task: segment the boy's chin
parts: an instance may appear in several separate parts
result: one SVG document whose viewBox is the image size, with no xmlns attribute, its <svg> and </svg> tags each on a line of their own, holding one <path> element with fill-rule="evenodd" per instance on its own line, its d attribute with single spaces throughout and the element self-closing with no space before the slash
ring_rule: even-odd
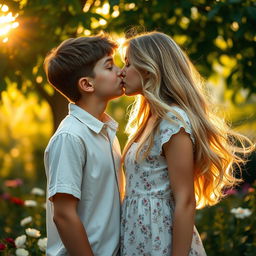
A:
<svg viewBox="0 0 256 256">
<path fill-rule="evenodd" d="M 110 99 L 108 100 L 110 100 L 121 97 L 122 96 L 125 94 L 124 90 L 121 90 L 114 95 L 110 96 Z"/>
</svg>

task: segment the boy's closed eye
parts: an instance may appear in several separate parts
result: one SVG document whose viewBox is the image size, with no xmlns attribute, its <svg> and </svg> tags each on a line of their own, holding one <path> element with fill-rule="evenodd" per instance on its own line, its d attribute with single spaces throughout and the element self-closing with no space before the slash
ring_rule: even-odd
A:
<svg viewBox="0 0 256 256">
<path fill-rule="evenodd" d="M 127 57 L 125 59 L 125 65 L 123 66 L 128 67 L 130 66 L 130 64 Z"/>
<path fill-rule="evenodd" d="M 113 63 L 114 65 L 113 60 L 111 57 L 109 58 L 105 61 L 105 65 L 104 65 L 106 69 L 111 70 L 113 69 Z"/>
<path fill-rule="evenodd" d="M 113 65 L 106 67 L 106 69 L 111 70 L 113 69 Z"/>
</svg>

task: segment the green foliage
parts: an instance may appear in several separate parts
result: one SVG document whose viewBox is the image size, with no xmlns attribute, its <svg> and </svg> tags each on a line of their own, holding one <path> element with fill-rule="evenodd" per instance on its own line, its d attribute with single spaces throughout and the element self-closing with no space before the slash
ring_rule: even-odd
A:
<svg viewBox="0 0 256 256">
<path fill-rule="evenodd" d="M 0 217 L 0 244 L 5 246 L 5 250 L 0 250 L 3 256 L 15 255 L 16 248 L 24 248 L 29 251 L 30 255 L 34 255 L 41 256 L 45 255 L 44 250 L 38 246 L 38 240 L 46 236 L 46 226 L 45 198 L 44 191 L 38 188 L 34 188 L 29 193 L 27 183 L 25 187 L 21 179 L 14 179 L 12 180 L 1 180 L 0 201 L 1 216 Z M 15 241 L 17 237 L 26 235 L 26 242 L 20 247 Z M 24 219 L 30 217 L 29 221 L 24 222 Z M 28 229 L 33 229 L 32 235 Z"/>
<path fill-rule="evenodd" d="M 207 77 L 214 71 L 212 67 L 214 60 L 220 62 L 221 55 L 226 55 L 235 60 L 236 64 L 227 78 L 227 85 L 236 92 L 241 88 L 246 88 L 250 91 L 250 95 L 256 92 L 256 82 L 254 78 L 254 69 L 256 65 L 255 51 L 256 41 L 256 4 L 254 0 L 223 0 L 215 1 L 211 0 L 175 1 L 171 1 L 141 0 L 137 1 L 117 0 L 109 1 L 110 7 L 108 14 L 98 14 L 98 10 L 106 1 L 82 1 L 74 0 L 70 1 L 64 0 L 57 1 L 43 0 L 9 0 L 4 2 L 9 6 L 11 11 L 19 14 L 17 21 L 21 24 L 14 32 L 9 34 L 9 42 L 5 44 L 1 43 L 0 52 L 0 78 L 0 88 L 4 89 L 6 85 L 6 78 L 17 82 L 20 87 L 25 87 L 24 83 L 27 79 L 32 82 L 31 85 L 43 86 L 46 82 L 42 66 L 44 58 L 47 52 L 68 37 L 83 36 L 84 29 L 95 33 L 103 29 L 111 32 L 122 33 L 133 26 L 144 26 L 147 31 L 157 29 L 173 36 L 186 50 L 201 72 Z M 107 20 L 107 24 L 95 27 L 92 24 L 94 20 L 98 21 L 101 17 Z M 114 17 L 110 15 L 114 9 L 119 11 L 119 15 Z M 44 78 L 39 84 L 35 81 L 38 76 Z M 85 2 L 90 4 L 87 10 L 83 11 Z"/>
<path fill-rule="evenodd" d="M 0 70 L 0 77 L 5 79 L 8 78 L 12 81 L 17 81 L 20 88 L 25 86 L 24 83 L 27 80 L 31 81 L 34 86 L 35 82 L 37 76 L 41 76 L 45 79 L 45 76 L 43 70 L 43 60 L 49 50 L 51 49 L 61 42 L 69 37 L 74 37 L 78 36 L 77 29 L 81 25 L 85 28 L 90 28 L 91 17 L 99 18 L 98 14 L 89 13 L 84 13 L 82 3 L 76 0 L 70 1 L 63 0 L 57 1 L 35 0 L 37 1 L 26 0 L 28 1 L 5 1 L 5 4 L 8 5 L 13 12 L 19 14 L 17 20 L 20 24 L 16 31 L 10 34 L 8 44 L 2 44 L 0 50 L 2 64 Z M 6 85 L 2 82 L 0 88 L 4 89 Z M 46 79 L 39 83 L 46 83 Z"/>
<path fill-rule="evenodd" d="M 31 93 L 26 98 L 17 88 L 16 84 L 10 85 L 6 91 L 2 92 L 2 99 L 0 102 L 0 172 L 0 178 L 20 178 L 25 179 L 26 183 L 31 184 L 38 184 L 45 185 L 45 178 L 42 180 L 42 174 L 44 178 L 43 152 L 47 144 L 52 129 L 49 106 L 44 102 L 39 102 L 38 95 Z"/>
<path fill-rule="evenodd" d="M 227 86 L 237 93 L 241 88 L 245 88 L 249 90 L 249 95 L 256 93 L 256 81 L 254 77 L 256 62 L 256 54 L 255 50 L 256 44 L 256 2 L 253 0 L 221 0 L 217 1 L 209 0 L 199 0 L 189 1 L 185 0 L 179 1 L 159 1 L 153 0 L 149 1 L 143 0 L 138 1 L 134 1 L 135 7 L 131 9 L 127 7 L 126 3 L 131 1 L 120 1 L 119 5 L 120 9 L 120 16 L 116 19 L 110 20 L 107 29 L 122 32 L 133 26 L 144 26 L 147 31 L 156 29 L 171 35 L 180 43 L 187 52 L 201 72 L 205 77 L 209 77 L 213 72 L 213 65 L 215 61 L 221 62 L 221 57 L 225 55 L 236 61 L 227 80 Z"/>
<path fill-rule="evenodd" d="M 60 100 L 55 92 L 49 88 L 43 69 L 43 60 L 48 51 L 67 38 L 81 36 L 85 34 L 96 33 L 103 29 L 113 34 L 121 34 L 134 26 L 139 26 L 139 31 L 156 29 L 171 35 L 188 53 L 190 57 L 202 74 L 207 78 L 212 77 L 215 72 L 214 65 L 218 64 L 226 70 L 222 76 L 228 88 L 223 95 L 228 94 L 227 98 L 243 102 L 256 92 L 255 68 L 256 64 L 256 4 L 254 0 L 185 0 L 175 1 L 161 0 L 109 0 L 109 12 L 105 14 L 97 11 L 108 1 L 50 0 L 6 0 L 5 3 L 14 14 L 18 14 L 19 27 L 8 34 L 9 41 L 5 43 L 0 42 L 0 88 L 1 92 L 0 119 L 0 174 L 1 178 L 22 178 L 27 185 L 14 188 L 6 187 L 2 179 L 0 186 L 0 207 L 1 211 L 0 222 L 0 243 L 7 243 L 4 239 L 10 237 L 15 238 L 24 233 L 24 228 L 20 224 L 21 219 L 28 216 L 33 216 L 33 221 L 29 226 L 41 230 L 41 235 L 45 237 L 45 211 L 42 205 L 44 199 L 30 194 L 28 188 L 35 184 L 45 187 L 45 183 L 43 163 L 43 151 L 52 130 L 51 124 L 56 117 L 53 112 L 63 108 L 56 108 Z M 216 206 L 198 211 L 197 226 L 202 235 L 207 252 L 209 256 L 218 255 L 241 255 L 250 256 L 255 255 L 256 247 L 256 225 L 254 216 L 256 212 L 255 191 L 244 195 L 238 194 L 229 197 Z M 107 110 L 119 123 L 118 136 L 123 147 L 127 138 L 123 132 L 127 118 L 126 107 L 132 102 L 133 98 L 123 97 L 110 103 Z M 233 106 L 229 106 L 235 125 L 239 125 L 249 113 L 254 113 L 255 101 L 251 100 L 247 106 L 241 105 L 241 112 Z M 249 209 L 253 212 L 249 218 L 237 219 L 229 212 L 232 208 L 240 206 Z M 39 206 L 35 208 L 26 207 L 20 203 L 28 198 L 39 202 Z M 249 131 L 255 130 L 255 115 L 251 114 L 250 119 L 245 129 Z M 34 241 L 29 240 L 32 255 L 41 255 Z M 240 92 L 244 87 L 248 90 L 247 96 L 241 98 Z M 107 20 L 105 25 L 99 25 L 99 19 Z M 53 118 L 49 118 L 50 108 L 53 113 Z M 85 3 L 89 4 L 87 10 L 83 10 Z M 40 97 L 48 102 L 48 106 L 45 101 L 40 102 Z M 36 94 L 40 95 L 39 100 Z M 116 15 L 112 15 L 115 10 Z"/>
<path fill-rule="evenodd" d="M 198 229 L 201 234 L 206 251 L 208 256 L 213 256 L 217 255 L 226 256 L 242 256 L 240 255 L 249 256 L 254 256 L 256 249 L 256 222 L 255 218 L 256 208 L 256 195 L 255 188 L 249 188 L 249 190 L 245 189 L 244 192 L 234 190 L 228 191 L 234 195 L 231 195 L 215 206 L 206 208 L 198 211 L 196 220 Z M 234 208 L 238 208 L 242 207 L 240 217 L 231 212 Z M 247 208 L 250 212 L 249 216 L 243 213 Z"/>
<path fill-rule="evenodd" d="M 256 187 L 249 187 L 246 185 L 242 191 L 230 190 L 226 193 L 232 194 L 226 198 L 220 203 L 215 206 L 202 209 L 197 212 L 196 225 L 200 233 L 208 256 L 216 256 L 214 255 L 228 256 L 232 255 L 237 256 L 254 256 L 256 248 L 256 221 L 255 217 L 256 211 Z M 40 238 L 45 237 L 46 233 L 45 226 L 45 205 L 44 207 L 45 198 L 44 194 L 39 194 L 25 186 L 20 180 L 6 180 L 2 181 L 0 194 L 1 198 L 0 203 L 1 212 L 0 221 L 0 244 L 5 244 L 7 248 L 2 255 L 8 255 L 15 250 L 14 246 L 7 243 L 6 238 L 10 238 L 14 240 L 19 236 L 26 234 L 26 228 L 33 228 L 41 232 Z M 32 255 L 44 255 L 37 246 L 38 239 L 27 235 L 26 248 Z M 20 221 L 29 216 L 33 217 L 31 221 L 22 226 Z M 36 206 L 28 206 L 29 204 L 27 200 L 31 200 L 30 205 L 36 202 Z"/>
<path fill-rule="evenodd" d="M 228 74 L 224 77 L 227 87 L 232 92 L 234 101 L 242 88 L 248 89 L 247 98 L 256 93 L 256 81 L 254 77 L 254 69 L 256 65 L 255 51 L 256 37 L 255 25 L 256 21 L 256 3 L 252 0 L 241 1 L 237 0 L 196 0 L 171 1 L 141 0 L 137 1 L 127 0 L 96 1 L 62 0 L 58 1 L 42 0 L 8 0 L 4 2 L 14 14 L 18 14 L 17 20 L 20 26 L 8 34 L 9 41 L 5 43 L 0 42 L 0 89 L 5 90 L 8 82 L 16 82 L 18 87 L 25 92 L 33 90 L 37 92 L 42 98 L 47 101 L 52 111 L 54 130 L 67 112 L 66 106 L 67 102 L 60 97 L 56 91 L 50 90 L 43 70 L 43 61 L 48 51 L 69 37 L 76 37 L 95 33 L 104 30 L 116 35 L 121 34 L 134 26 L 140 26 L 139 31 L 156 29 L 171 35 L 188 53 L 190 57 L 204 77 L 208 78 L 215 73 L 214 66 L 218 62 L 222 67 L 232 62 Z M 223 64 L 223 56 L 228 60 Z"/>
</svg>

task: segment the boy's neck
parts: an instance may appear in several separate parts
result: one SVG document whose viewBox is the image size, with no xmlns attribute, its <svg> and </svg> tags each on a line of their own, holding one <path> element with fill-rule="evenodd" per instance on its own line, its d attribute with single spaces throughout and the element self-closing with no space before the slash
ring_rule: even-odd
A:
<svg viewBox="0 0 256 256">
<path fill-rule="evenodd" d="M 99 120 L 102 121 L 103 114 L 106 108 L 108 102 L 107 102 L 93 98 L 89 98 L 89 97 L 85 100 L 82 99 L 77 102 L 76 101 L 76 105 L 83 109 L 90 114 Z"/>
</svg>

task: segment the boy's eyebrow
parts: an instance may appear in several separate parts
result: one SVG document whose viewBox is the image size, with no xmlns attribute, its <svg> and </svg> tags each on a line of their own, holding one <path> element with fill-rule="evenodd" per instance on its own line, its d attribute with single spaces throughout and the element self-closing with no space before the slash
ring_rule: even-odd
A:
<svg viewBox="0 0 256 256">
<path fill-rule="evenodd" d="M 108 63 L 108 62 L 112 62 L 113 64 L 113 57 L 109 57 L 104 61 L 104 65 Z"/>
</svg>

